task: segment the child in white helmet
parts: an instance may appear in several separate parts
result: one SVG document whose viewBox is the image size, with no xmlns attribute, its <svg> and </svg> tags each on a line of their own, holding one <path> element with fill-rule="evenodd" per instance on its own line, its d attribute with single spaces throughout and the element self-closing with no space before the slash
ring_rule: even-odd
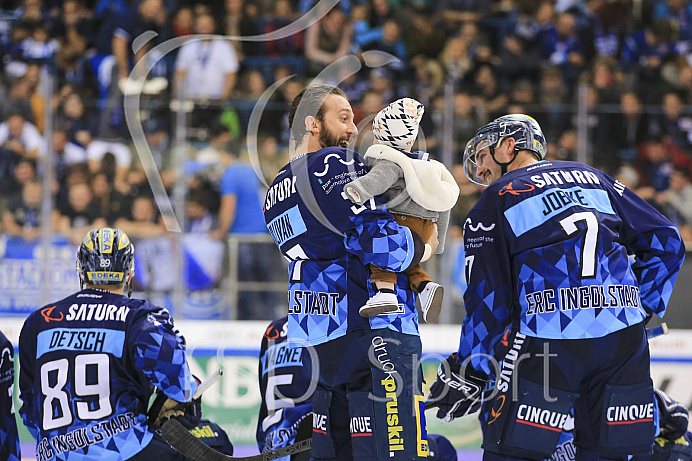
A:
<svg viewBox="0 0 692 461">
<path fill-rule="evenodd" d="M 387 207 L 399 224 L 408 227 L 425 241 L 433 234 L 433 226 L 437 223 L 439 244 L 436 254 L 442 253 L 449 220 L 449 212 L 456 202 L 459 194 L 459 187 L 451 174 L 442 163 L 429 159 L 426 152 L 410 152 L 418 134 L 419 124 L 424 112 L 424 106 L 412 98 L 403 98 L 392 103 L 378 113 L 373 121 L 373 134 L 377 142 L 366 151 L 364 158 L 370 169 L 369 173 L 344 186 L 344 191 L 352 202 L 362 205 L 374 196 L 384 194 L 387 200 Z M 378 291 L 359 310 L 360 315 L 367 318 L 383 313 L 396 311 L 399 305 L 395 292 L 396 274 L 370 265 L 371 279 Z M 433 281 L 420 266 L 415 265 L 404 272 L 412 289 L 420 294 L 420 304 L 424 320 L 430 322 L 436 319 L 440 312 L 443 296 L 443 287 Z M 431 255 L 431 247 L 426 247 L 426 253 L 422 261 L 427 260 Z"/>
</svg>

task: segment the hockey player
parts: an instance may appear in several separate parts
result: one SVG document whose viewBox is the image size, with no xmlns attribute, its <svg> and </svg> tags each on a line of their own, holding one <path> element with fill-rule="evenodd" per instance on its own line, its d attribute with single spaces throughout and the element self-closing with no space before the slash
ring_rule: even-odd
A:
<svg viewBox="0 0 692 461">
<path fill-rule="evenodd" d="M 684 257 L 684 247 L 677 229 L 663 216 L 619 182 L 594 168 L 574 162 L 545 161 L 545 140 L 538 122 L 526 115 L 514 114 L 501 117 L 479 129 L 466 148 L 463 165 L 469 179 L 489 186 L 469 214 L 464 227 L 467 289 L 465 293 L 466 318 L 463 323 L 459 351 L 444 361 L 431 388 L 431 398 L 438 401 L 438 417 L 447 421 L 479 409 L 487 379 L 496 379 L 483 445 L 486 459 L 546 459 L 553 454 L 572 406 L 575 413 L 575 443 L 580 459 L 626 459 L 627 455 L 651 454 L 654 437 L 654 394 L 649 372 L 649 355 L 644 324 L 648 314 L 663 316 Z M 500 343 L 509 348 L 502 358 L 493 355 Z"/>
<path fill-rule="evenodd" d="M 361 206 L 353 205 L 342 192 L 343 185 L 368 171 L 362 157 L 346 148 L 351 137 L 357 133 L 350 104 L 341 89 L 326 85 L 311 85 L 295 98 L 289 112 L 289 122 L 296 145 L 295 155 L 279 173 L 268 190 L 264 208 L 269 231 L 284 256 L 290 259 L 289 278 L 288 339 L 302 345 L 313 346 L 317 356 L 319 382 L 312 398 L 313 412 L 312 458 L 316 459 L 361 460 L 412 460 L 427 456 L 427 450 L 418 359 L 421 351 L 414 292 L 408 287 L 405 276 L 399 275 L 396 287 L 400 310 L 367 319 L 357 313 L 374 291 L 369 281 L 368 263 L 395 272 L 401 272 L 433 254 L 438 244 L 436 227 L 427 243 L 407 228 L 398 225 L 378 197 Z"/>
<path fill-rule="evenodd" d="M 424 106 L 412 98 L 401 98 L 378 112 L 373 121 L 372 129 L 376 144 L 367 149 L 364 158 L 370 170 L 367 174 L 345 185 L 343 189 L 351 201 L 362 206 L 374 196 L 385 194 L 388 208 L 399 224 L 408 227 L 425 239 L 432 232 L 433 224 L 437 223 L 439 245 L 436 252 L 442 254 L 451 210 L 459 195 L 459 188 L 453 176 L 442 163 L 429 159 L 427 152 L 410 152 L 417 136 L 419 124 L 424 112 Z M 443 298 L 443 287 L 433 281 L 421 265 L 415 265 L 405 271 L 410 286 L 419 294 L 422 316 L 426 322 L 433 322 L 439 315 Z M 398 310 L 398 302 L 393 286 L 396 282 L 397 275 L 370 265 L 371 279 L 379 291 L 359 310 L 360 315 L 368 318 L 381 313 Z"/>
<path fill-rule="evenodd" d="M 191 401 L 198 385 L 190 372 L 185 355 L 185 341 L 176 329 L 167 310 L 138 299 L 131 299 L 123 295 L 125 288 L 129 292 L 134 270 L 134 246 L 120 229 L 103 228 L 90 230 L 77 249 L 77 268 L 82 289 L 69 297 L 41 308 L 30 315 L 24 323 L 19 339 L 21 416 L 37 442 L 37 461 L 60 460 L 131 460 L 142 461 L 184 460 L 147 423 L 147 406 L 155 385 L 178 405 L 163 405 L 172 415 L 183 409 L 179 418 L 191 428 L 198 424 L 201 414 L 198 399 Z"/>
<path fill-rule="evenodd" d="M 13 400 L 14 382 L 14 352 L 13 347 L 9 340 L 0 331 L 0 459 L 8 461 L 20 461 L 21 457 L 20 444 Z"/>
<path fill-rule="evenodd" d="M 265 453 L 281 448 L 312 436 L 312 408 L 311 399 L 316 383 L 312 378 L 312 371 L 310 349 L 292 346 L 287 340 L 287 316 L 270 323 L 266 330 L 261 343 L 259 368 L 258 372 L 260 391 L 262 398 L 256 436 L 260 452 Z M 310 452 L 306 451 L 279 460 L 284 461 L 306 461 L 310 459 Z"/>
</svg>

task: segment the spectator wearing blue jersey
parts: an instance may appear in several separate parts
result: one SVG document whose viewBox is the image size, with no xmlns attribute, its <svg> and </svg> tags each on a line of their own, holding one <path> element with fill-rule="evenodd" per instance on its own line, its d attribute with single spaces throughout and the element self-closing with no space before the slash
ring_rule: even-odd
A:
<svg viewBox="0 0 692 461">
<path fill-rule="evenodd" d="M 271 235 L 284 256 L 289 259 L 288 340 L 311 347 L 316 351 L 319 381 L 312 397 L 313 415 L 312 458 L 316 460 L 418 460 L 427 456 L 428 449 L 418 360 L 422 351 L 418 330 L 418 317 L 415 307 L 416 295 L 407 284 L 404 274 L 397 278 L 396 290 L 400 310 L 366 319 L 357 312 L 375 291 L 369 280 L 368 263 L 393 272 L 401 272 L 421 261 L 426 251 L 432 255 L 438 244 L 436 227 L 428 243 L 409 229 L 398 225 L 380 196 L 363 206 L 354 205 L 342 191 L 343 184 L 368 172 L 363 157 L 346 148 L 357 133 L 352 107 L 341 90 L 333 86 L 313 84 L 309 86 L 294 99 L 288 116 L 296 147 L 288 164 L 283 167 L 270 187 L 265 200 L 265 219 Z"/>
<path fill-rule="evenodd" d="M 464 296 L 466 311 L 458 351 L 442 362 L 430 394 L 438 404 L 438 417 L 446 421 L 474 412 L 482 406 L 489 415 L 483 440 L 484 460 L 548 459 L 555 451 L 570 412 L 574 408 L 575 445 L 580 460 L 624 460 L 629 455 L 650 455 L 654 441 L 654 395 L 645 322 L 651 315 L 664 316 L 686 249 L 675 225 L 633 192 L 600 170 L 574 162 L 544 161 L 546 140 L 536 120 L 520 113 L 503 116 L 480 128 L 464 153 L 464 169 L 470 180 L 488 186 L 468 216 L 464 228 L 466 290 Z M 488 381 L 495 380 L 495 389 L 485 391 Z M 627 413 L 621 409 L 636 407 L 642 411 Z"/>
<path fill-rule="evenodd" d="M 218 227 L 210 233 L 213 239 L 224 240 L 229 235 L 249 236 L 268 233 L 262 212 L 262 206 L 260 196 L 262 186 L 257 174 L 249 163 L 239 159 L 237 153 L 226 148 L 221 155 L 222 161 L 226 166 L 219 183 L 219 189 L 221 200 L 218 216 Z M 270 248 L 270 243 L 256 243 L 240 241 L 237 246 L 237 253 L 231 252 L 231 258 L 237 257 L 239 281 L 248 282 L 270 281 L 284 267 L 261 249 Z M 264 291 L 240 291 L 237 308 L 238 318 L 243 320 L 262 319 L 274 316 L 278 311 L 281 302 L 275 293 Z"/>
<path fill-rule="evenodd" d="M 80 290 L 64 299 L 39 308 L 25 320 L 19 339 L 21 417 L 37 443 L 37 458 L 46 461 L 69 461 L 93 459 L 104 461 L 182 461 L 186 459 L 167 444 L 156 430 L 156 424 L 173 416 L 190 429 L 199 423 L 201 416 L 200 399 L 193 399 L 199 383 L 191 374 L 186 357 L 184 338 L 176 328 L 168 311 L 141 299 L 130 299 L 131 283 L 134 273 L 134 247 L 125 233 L 120 229 L 102 228 L 89 231 L 77 249 L 77 262 Z M 163 404 L 148 419 L 147 408 L 155 386 L 165 396 Z"/>
<path fill-rule="evenodd" d="M 21 452 L 13 399 L 14 383 L 14 347 L 1 331 L 0 333 L 0 459 L 8 461 L 21 461 Z"/>
</svg>

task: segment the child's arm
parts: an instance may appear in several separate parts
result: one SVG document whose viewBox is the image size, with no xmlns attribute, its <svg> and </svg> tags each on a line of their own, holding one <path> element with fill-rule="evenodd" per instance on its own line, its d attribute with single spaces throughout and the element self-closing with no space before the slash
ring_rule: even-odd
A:
<svg viewBox="0 0 692 461">
<path fill-rule="evenodd" d="M 403 177 L 403 170 L 396 163 L 386 160 L 377 160 L 367 174 L 345 185 L 343 190 L 351 201 L 358 205 L 362 205 L 373 197 L 382 194 L 396 183 L 398 179 Z"/>
</svg>

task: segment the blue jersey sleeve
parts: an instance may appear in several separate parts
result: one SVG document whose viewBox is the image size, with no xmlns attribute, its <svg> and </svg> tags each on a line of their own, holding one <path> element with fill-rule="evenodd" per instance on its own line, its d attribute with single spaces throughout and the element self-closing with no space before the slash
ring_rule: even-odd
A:
<svg viewBox="0 0 692 461">
<path fill-rule="evenodd" d="M 134 321 L 128 333 L 131 341 L 130 348 L 133 354 L 136 368 L 144 374 L 154 386 L 160 389 L 168 397 L 179 402 L 189 402 L 197 389 L 197 384 L 189 369 L 185 354 L 185 342 L 183 337 L 175 328 L 171 317 L 166 309 L 153 307 L 148 310 L 143 310 L 142 315 Z"/>
<path fill-rule="evenodd" d="M 672 293 L 675 281 L 684 260 L 686 250 L 678 229 L 667 219 L 634 192 L 622 186 L 616 189 L 611 187 L 610 192 L 613 198 L 614 206 L 622 220 L 622 233 L 623 243 L 629 253 L 636 257 L 632 267 L 639 285 L 642 306 L 648 311 L 663 317 Z M 605 183 L 612 184 L 612 180 Z"/>
<path fill-rule="evenodd" d="M 14 357 L 13 346 L 0 331 L 0 440 L 0 459 L 10 461 L 19 461 L 21 457 L 19 439 L 13 401 L 14 377 Z"/>
<path fill-rule="evenodd" d="M 34 368 L 31 364 L 36 356 L 36 349 L 35 342 L 30 339 L 31 335 L 29 323 L 25 323 L 20 333 L 19 345 L 20 375 L 19 379 L 20 397 L 22 404 L 19 412 L 24 424 L 35 439 L 38 439 L 40 428 L 37 418 L 39 414 L 34 404 L 36 400 L 34 393 L 34 385 L 35 377 Z"/>
</svg>

